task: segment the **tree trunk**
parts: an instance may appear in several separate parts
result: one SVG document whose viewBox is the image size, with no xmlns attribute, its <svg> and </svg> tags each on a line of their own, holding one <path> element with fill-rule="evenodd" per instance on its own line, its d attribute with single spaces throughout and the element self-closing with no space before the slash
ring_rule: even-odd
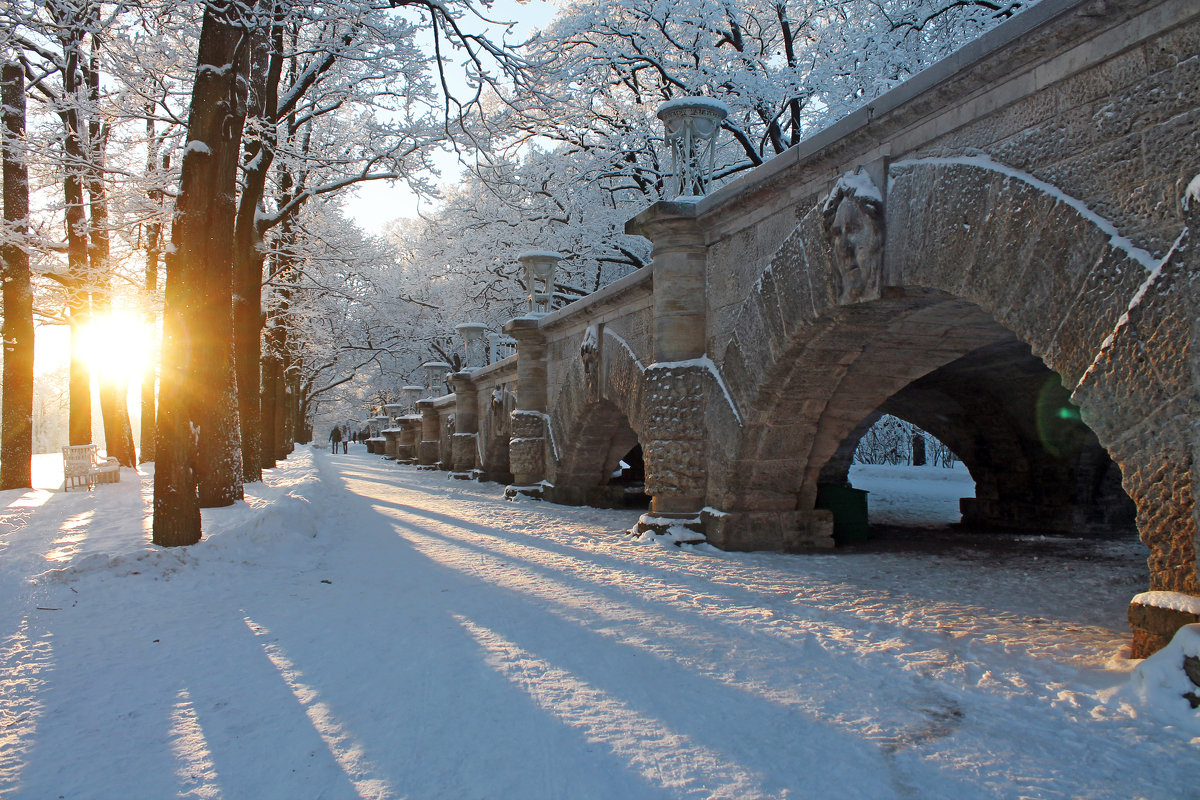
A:
<svg viewBox="0 0 1200 800">
<path fill-rule="evenodd" d="M 146 224 L 145 283 L 143 293 L 143 316 L 149 336 L 156 330 L 157 315 L 155 311 L 155 297 L 158 290 L 158 273 L 161 250 L 162 226 L 156 218 Z M 157 380 L 155 359 L 151 359 L 143 376 L 141 390 L 141 461 L 148 462 L 156 460 L 155 436 L 157 412 L 156 392 Z M 147 177 L 151 176 L 159 164 L 159 140 L 156 134 L 152 106 L 147 107 Z M 163 191 L 159 188 L 152 188 L 147 193 L 148 198 L 155 207 L 162 207 Z M 170 165 L 164 158 L 164 167 Z"/>
<path fill-rule="evenodd" d="M 168 252 L 153 531 L 154 543 L 168 546 L 192 544 L 201 538 L 199 504 L 231 503 L 241 495 L 240 439 L 230 391 L 234 384 L 232 369 L 232 240 L 238 159 L 245 108 L 241 94 L 246 76 L 246 23 L 235 2 L 210 1 L 205 8 L 180 186 L 172 232 L 172 252 Z"/>
<path fill-rule="evenodd" d="M 278 88 L 282 70 L 282 39 L 284 6 L 280 4 L 272 27 L 256 37 L 251 62 L 252 106 L 247 116 L 260 120 L 253 138 L 246 146 L 241 195 L 235 224 L 234 245 L 234 319 L 235 359 L 238 387 L 238 408 L 242 431 L 243 477 L 246 482 L 261 481 L 263 462 L 263 427 L 261 414 L 262 342 L 263 315 L 261 310 L 264 261 L 258 215 L 265 192 L 267 176 L 274 158 Z"/>
<path fill-rule="evenodd" d="M 65 216 L 67 240 L 68 272 L 67 285 L 71 347 L 69 382 L 69 442 L 72 446 L 92 443 L 92 415 L 89 367 L 82 357 L 85 328 L 90 319 L 90 296 L 88 290 L 88 247 L 86 235 L 87 223 L 84 207 L 82 174 L 78 166 L 83 163 L 84 154 L 78 131 L 78 115 L 73 109 L 63 113 L 67 133 L 63 144 L 68 164 L 64 176 Z"/>
<path fill-rule="evenodd" d="M 0 442 L 0 490 L 31 487 L 34 332 L 30 268 L 24 240 L 28 231 L 29 187 L 24 148 L 26 106 L 22 69 L 19 63 L 5 62 L 0 67 L 0 146 L 3 165 L 3 217 L 12 237 L 0 250 L 3 272 L 3 388 Z"/>
<path fill-rule="evenodd" d="M 926 441 L 923 435 L 919 433 L 914 433 L 912 445 L 912 462 L 913 466 L 925 466 L 927 462 L 926 449 Z"/>
<path fill-rule="evenodd" d="M 86 76 L 90 104 L 88 121 L 90 154 L 87 171 L 87 187 L 91 217 L 89 228 L 89 258 L 90 272 L 95 282 L 93 311 L 105 316 L 111 315 L 109 219 L 106 188 L 104 182 L 108 130 L 99 117 L 99 38 L 93 36 L 89 65 Z M 123 377 L 101 373 L 98 376 L 101 413 L 107 455 L 116 457 L 121 465 L 135 467 L 137 462 L 128 410 L 128 385 Z"/>
<path fill-rule="evenodd" d="M 69 386 L 69 443 L 73 445 L 92 443 L 90 374 L 87 365 L 81 357 L 84 332 L 90 313 L 88 262 L 87 222 L 84 204 L 84 177 L 87 161 L 83 140 L 78 103 L 80 90 L 79 79 L 83 75 L 82 42 L 87 23 L 88 10 L 81 6 L 60 6 L 56 4 L 50 7 L 61 32 L 65 65 L 62 74 L 64 104 L 59 113 L 64 129 L 63 150 L 63 181 L 67 246 L 68 275 L 64 283 L 67 290 L 71 339 L 71 352 Z"/>
<path fill-rule="evenodd" d="M 262 469 L 272 469 L 276 467 L 277 437 L 278 386 L 280 381 L 280 361 L 273 351 L 272 330 L 269 326 L 267 332 L 267 354 L 263 361 L 261 396 L 261 426 L 262 434 L 260 443 L 261 449 L 260 457 Z"/>
</svg>

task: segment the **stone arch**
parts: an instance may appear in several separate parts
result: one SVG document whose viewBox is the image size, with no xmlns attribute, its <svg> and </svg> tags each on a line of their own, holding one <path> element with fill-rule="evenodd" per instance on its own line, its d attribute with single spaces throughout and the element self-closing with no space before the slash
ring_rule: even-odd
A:
<svg viewBox="0 0 1200 800">
<path fill-rule="evenodd" d="M 636 446 L 645 442 L 646 419 L 643 401 L 645 386 L 644 368 L 623 340 L 599 324 L 585 331 L 584 341 L 592 343 L 594 349 L 582 348 L 583 354 L 567 368 L 560 393 L 549 416 L 556 443 L 550 447 L 552 460 L 547 476 L 553 487 L 544 495 L 554 502 L 603 506 L 621 504 L 621 499 L 607 489 L 609 479 L 623 456 Z"/>
<path fill-rule="evenodd" d="M 967 466 L 975 482 L 975 496 L 960 502 L 964 523 L 974 528 L 1032 530 L 1075 534 L 1122 534 L 1134 530 L 1134 504 L 1121 488 L 1121 472 L 1069 401 L 1059 379 L 1026 346 L 1014 338 L 972 352 L 925 375 L 898 391 L 860 422 L 820 471 L 819 485 L 849 485 L 848 473 L 854 450 L 867 429 L 885 413 L 917 425 L 947 445 Z"/>
<path fill-rule="evenodd" d="M 739 431 L 720 431 L 710 502 L 725 511 L 803 511 L 813 510 L 819 473 L 845 439 L 867 415 L 912 382 L 972 352 L 1017 340 L 1058 375 L 1100 442 L 1121 468 L 1125 489 L 1138 507 L 1138 532 L 1149 547 L 1153 588 L 1200 594 L 1195 557 L 1197 523 L 1191 471 L 1198 436 L 1188 425 L 1197 415 L 1195 376 L 1184 374 L 1197 305 L 1195 248 L 1177 247 L 1163 264 L 1119 236 L 1113 226 L 1053 187 L 984 159 L 925 159 L 892 164 L 888 171 L 879 290 L 839 301 L 838 260 L 826 224 L 828 208 L 811 208 L 775 255 L 736 314 L 733 337 L 718 363 L 746 423 Z"/>
</svg>

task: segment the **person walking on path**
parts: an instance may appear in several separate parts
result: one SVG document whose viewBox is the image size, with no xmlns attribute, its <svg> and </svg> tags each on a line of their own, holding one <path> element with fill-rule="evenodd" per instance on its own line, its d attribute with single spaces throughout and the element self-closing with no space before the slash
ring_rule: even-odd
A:
<svg viewBox="0 0 1200 800">
<path fill-rule="evenodd" d="M 331 454 L 336 454 L 343 437 L 340 427 L 334 426 L 330 434 L 329 439 L 331 443 Z"/>
</svg>

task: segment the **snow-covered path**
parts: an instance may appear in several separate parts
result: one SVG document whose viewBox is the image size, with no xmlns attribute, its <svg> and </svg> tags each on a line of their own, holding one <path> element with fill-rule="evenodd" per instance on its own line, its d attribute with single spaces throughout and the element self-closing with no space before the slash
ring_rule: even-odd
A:
<svg viewBox="0 0 1200 800">
<path fill-rule="evenodd" d="M 1189 797 L 1200 783 L 1196 733 L 1167 727 L 1111 696 L 1126 682 L 1124 606 L 1145 578 L 1128 544 L 1096 545 L 1096 562 L 878 553 L 796 556 L 739 554 L 634 541 L 623 534 L 637 514 L 503 500 L 501 488 L 396 466 L 359 450 L 343 457 L 303 449 L 253 488 L 247 504 L 205 513 L 206 540 L 191 548 L 163 551 L 147 546 L 143 522 L 150 480 L 126 471 L 122 484 L 87 494 L 53 494 L 1 540 L 5 589 L 0 596 L 0 796 L 28 798 L 318 798 Z M 27 495 L 0 493 L 5 506 Z"/>
</svg>

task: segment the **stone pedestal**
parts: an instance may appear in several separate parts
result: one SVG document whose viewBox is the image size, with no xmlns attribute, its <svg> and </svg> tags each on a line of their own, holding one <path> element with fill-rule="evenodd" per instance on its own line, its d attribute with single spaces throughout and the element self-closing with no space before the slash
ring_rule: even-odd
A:
<svg viewBox="0 0 1200 800">
<path fill-rule="evenodd" d="M 418 446 L 417 455 L 417 462 L 421 467 L 435 468 L 440 459 L 440 444 L 439 415 L 431 400 L 419 400 L 416 405 L 421 415 L 421 439 Z"/>
<path fill-rule="evenodd" d="M 524 489 L 538 486 L 544 480 L 547 443 L 545 430 L 546 420 L 542 412 L 517 409 L 512 415 L 512 435 L 510 441 L 510 468 L 513 474 L 513 485 Z M 536 493 L 540 496 L 540 490 Z"/>
<path fill-rule="evenodd" d="M 454 426 L 454 433 L 451 440 L 451 450 L 452 470 L 457 473 L 472 473 L 481 467 L 478 451 L 479 416 L 478 411 L 478 392 L 470 371 L 465 371 L 452 374 L 450 378 L 456 396 Z"/>
<path fill-rule="evenodd" d="M 649 438 L 643 445 L 646 474 L 646 493 L 652 497 L 651 514 L 698 517 L 700 509 L 705 505 L 708 453 L 705 386 L 711 377 L 706 367 L 685 363 L 658 363 L 647 368 L 645 385 Z"/>
<path fill-rule="evenodd" d="M 381 431 L 381 433 L 385 441 L 384 448 L 384 455 L 388 458 L 394 460 L 398 457 L 398 450 L 401 434 L 400 428 L 392 428 Z"/>
<path fill-rule="evenodd" d="M 451 442 L 453 471 L 457 473 L 474 473 L 478 468 L 478 433 L 454 433 Z"/>
<path fill-rule="evenodd" d="M 692 201 L 659 202 L 626 224 L 626 232 L 644 235 L 653 242 L 654 298 L 654 363 L 645 370 L 648 441 L 643 442 L 646 471 L 646 492 L 652 497 L 650 519 L 676 520 L 690 529 L 700 530 L 700 510 L 704 507 L 707 488 L 708 441 L 706 422 L 706 397 L 712 378 L 706 354 L 706 249 L 703 234 L 696 222 L 696 206 Z"/>
<path fill-rule="evenodd" d="M 1128 617 L 1133 633 L 1131 658 L 1146 658 L 1167 645 L 1181 627 L 1186 625 L 1200 623 L 1200 597 L 1174 592 L 1149 592 L 1135 597 L 1128 610 Z"/>
<path fill-rule="evenodd" d="M 397 461 L 409 464 L 416 463 L 421 434 L 422 421 L 420 415 L 413 414 L 401 418 L 399 422 L 400 434 L 396 457 Z"/>
<path fill-rule="evenodd" d="M 546 345 L 539 318 L 528 316 L 513 319 L 505 325 L 504 332 L 517 340 L 518 369 L 516 395 L 516 408 L 511 415 L 510 468 L 513 475 L 513 484 L 506 493 L 511 497 L 517 492 L 540 497 L 542 483 L 546 474 L 546 414 L 547 398 Z"/>
</svg>

